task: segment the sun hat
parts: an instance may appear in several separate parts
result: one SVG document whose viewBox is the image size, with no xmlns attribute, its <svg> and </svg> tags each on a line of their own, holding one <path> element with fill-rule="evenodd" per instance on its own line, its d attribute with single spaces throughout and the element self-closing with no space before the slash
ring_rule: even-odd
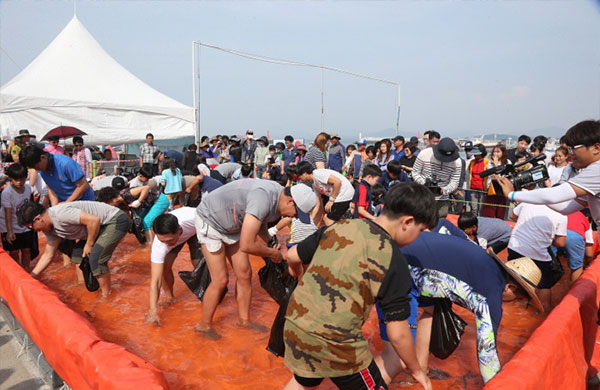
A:
<svg viewBox="0 0 600 390">
<path fill-rule="evenodd" d="M 496 262 L 500 264 L 503 269 L 523 288 L 532 299 L 534 306 L 544 313 L 544 309 L 542 303 L 536 293 L 536 287 L 539 283 L 542 277 L 541 271 L 530 257 L 524 257 L 504 262 L 497 256 L 491 248 L 487 252 Z"/>
<path fill-rule="evenodd" d="M 32 138 L 36 138 L 36 136 L 32 134 L 31 135 L 27 129 L 22 129 L 18 131 L 18 136 L 22 137 L 23 136 L 28 136 Z"/>
<path fill-rule="evenodd" d="M 440 140 L 439 144 L 435 145 L 432 147 L 435 158 L 442 162 L 452 162 L 459 158 L 458 148 L 455 143 L 450 137 L 445 137 Z"/>
<path fill-rule="evenodd" d="M 337 132 L 334 132 L 330 134 L 330 136 L 333 140 L 333 138 L 337 138 L 339 141 L 341 138 L 338 134 Z"/>
<path fill-rule="evenodd" d="M 311 223 L 310 217 L 310 213 L 317 204 L 317 197 L 312 188 L 302 183 L 303 184 L 298 184 L 291 187 L 291 194 L 295 204 L 298 218 L 302 223 L 309 224 Z"/>
<path fill-rule="evenodd" d="M 231 142 L 235 142 L 239 143 L 242 141 L 235 135 L 233 136 L 229 139 Z"/>
<path fill-rule="evenodd" d="M 269 142 L 266 136 L 262 136 L 257 139 L 257 142 L 262 142 L 266 145 L 269 145 Z"/>
<path fill-rule="evenodd" d="M 302 144 L 300 144 L 296 146 L 296 150 L 298 151 L 302 151 L 306 152 L 307 150 L 306 145 Z"/>
</svg>

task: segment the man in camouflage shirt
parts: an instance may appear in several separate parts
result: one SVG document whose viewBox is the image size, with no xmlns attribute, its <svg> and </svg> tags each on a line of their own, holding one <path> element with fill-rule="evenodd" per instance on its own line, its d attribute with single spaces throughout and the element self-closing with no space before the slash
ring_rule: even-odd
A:
<svg viewBox="0 0 600 390">
<path fill-rule="evenodd" d="M 434 197 L 428 189 L 415 183 L 402 183 L 392 188 L 386 196 L 383 214 L 374 221 L 362 220 L 347 220 L 319 230 L 290 250 L 288 256 L 291 274 L 297 275 L 306 269 L 290 299 L 286 314 L 284 334 L 285 346 L 285 364 L 295 376 L 287 385 L 285 389 L 301 389 L 317 386 L 328 376 L 340 389 L 388 389 L 362 334 L 362 326 L 368 318 L 374 303 L 378 302 L 383 311 L 389 337 L 394 348 L 406 363 L 414 378 L 427 389 L 431 389 L 431 383 L 417 361 L 407 320 L 410 311 L 408 294 L 411 288 L 411 279 L 407 264 L 398 247 L 412 243 L 423 229 L 435 226 L 437 217 Z"/>
</svg>

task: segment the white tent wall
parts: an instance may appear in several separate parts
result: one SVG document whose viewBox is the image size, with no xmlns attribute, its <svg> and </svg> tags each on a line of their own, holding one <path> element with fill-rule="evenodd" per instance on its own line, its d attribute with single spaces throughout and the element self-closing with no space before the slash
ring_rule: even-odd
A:
<svg viewBox="0 0 600 390">
<path fill-rule="evenodd" d="M 194 135 L 194 109 L 158 92 L 126 70 L 103 49 L 75 16 L 64 29 L 41 54 L 9 82 L 0 88 L 0 136 L 4 139 L 15 137 L 19 129 L 26 129 L 40 138 L 52 128 L 63 125 L 76 127 L 88 134 L 85 138 L 88 144 L 117 144 L 142 142 L 147 132 L 152 132 L 156 139 L 173 139 Z"/>
</svg>

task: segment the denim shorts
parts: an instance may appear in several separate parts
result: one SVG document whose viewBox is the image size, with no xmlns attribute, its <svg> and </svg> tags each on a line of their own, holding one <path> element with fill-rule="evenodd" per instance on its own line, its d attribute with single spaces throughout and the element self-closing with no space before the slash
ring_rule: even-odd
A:
<svg viewBox="0 0 600 390">
<path fill-rule="evenodd" d="M 583 262 L 585 254 L 585 238 L 578 233 L 568 229 L 566 239 L 566 245 L 565 249 L 567 254 L 568 265 L 571 270 L 576 270 L 583 267 Z M 554 254 L 557 255 L 557 248 L 553 246 L 551 248 Z"/>
<path fill-rule="evenodd" d="M 414 285 L 409 294 L 410 302 L 410 316 L 408 317 L 408 321 L 411 333 L 413 338 L 413 343 L 416 339 L 418 309 L 419 305 L 417 301 L 419 294 Z M 376 303 L 376 308 L 378 316 L 380 336 L 383 341 L 389 341 L 387 333 L 387 328 L 386 324 L 383 320 L 384 316 L 383 312 L 378 303 Z"/>
</svg>

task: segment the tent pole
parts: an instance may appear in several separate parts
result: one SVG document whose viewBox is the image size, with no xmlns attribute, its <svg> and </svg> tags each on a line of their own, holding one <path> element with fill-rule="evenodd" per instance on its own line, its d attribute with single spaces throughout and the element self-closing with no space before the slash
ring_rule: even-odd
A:
<svg viewBox="0 0 600 390">
<path fill-rule="evenodd" d="M 397 84 L 396 107 L 396 136 L 400 135 L 399 134 L 399 125 L 400 115 L 401 105 L 400 101 L 401 97 L 400 92 L 400 84 Z"/>
<path fill-rule="evenodd" d="M 324 69 L 325 68 L 321 67 L 321 132 L 324 132 L 325 123 L 324 102 Z"/>
<path fill-rule="evenodd" d="M 194 115 L 194 134 L 195 142 L 197 145 L 200 139 L 199 116 L 199 111 L 198 107 L 199 103 L 197 93 L 197 89 L 196 78 L 197 76 L 196 71 L 197 67 L 196 60 L 196 43 L 194 40 L 192 43 L 192 80 Z"/>
</svg>

